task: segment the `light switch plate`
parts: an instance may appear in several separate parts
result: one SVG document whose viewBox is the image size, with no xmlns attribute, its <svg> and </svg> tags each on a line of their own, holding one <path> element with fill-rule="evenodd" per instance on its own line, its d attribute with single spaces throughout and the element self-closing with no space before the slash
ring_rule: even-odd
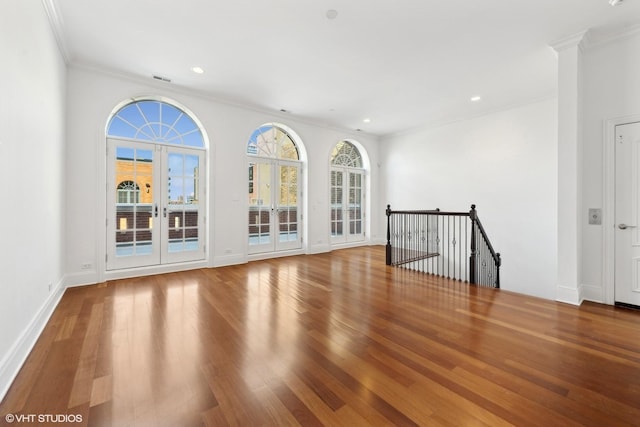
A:
<svg viewBox="0 0 640 427">
<path fill-rule="evenodd" d="M 602 210 L 599 208 L 589 208 L 588 212 L 589 216 L 589 224 L 592 225 L 601 225 L 602 223 Z"/>
</svg>

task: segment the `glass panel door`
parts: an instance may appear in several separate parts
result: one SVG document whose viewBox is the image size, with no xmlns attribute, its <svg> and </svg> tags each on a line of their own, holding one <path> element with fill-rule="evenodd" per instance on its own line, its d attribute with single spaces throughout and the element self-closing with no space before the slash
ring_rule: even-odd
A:
<svg viewBox="0 0 640 427">
<path fill-rule="evenodd" d="M 331 239 L 332 243 L 336 244 L 352 242 L 364 240 L 364 212 L 363 193 L 364 175 L 362 171 L 345 168 L 334 168 L 331 171 L 331 208 L 330 217 Z"/>
<path fill-rule="evenodd" d="M 167 147 L 165 180 L 167 197 L 164 206 L 163 214 L 166 218 L 167 222 L 163 236 L 164 247 L 162 252 L 166 254 L 166 263 L 204 259 L 204 252 L 203 239 L 200 232 L 203 227 L 202 201 L 203 196 L 201 183 L 203 182 L 202 153 L 191 150 Z"/>
<path fill-rule="evenodd" d="M 340 170 L 331 170 L 331 238 L 336 243 L 345 240 L 343 210 L 343 192 L 344 172 Z"/>
<path fill-rule="evenodd" d="M 363 226 L 363 204 L 362 202 L 363 190 L 362 186 L 363 182 L 363 176 L 361 172 L 349 172 L 349 186 L 348 193 L 349 197 L 348 206 L 349 233 L 348 240 L 351 241 L 355 241 L 364 239 Z"/>
<path fill-rule="evenodd" d="M 107 270 L 153 265 L 160 263 L 159 236 L 154 223 L 157 218 L 157 200 L 158 163 L 153 146 L 125 141 L 110 141 L 109 148 L 108 188 L 110 189 L 108 196 L 107 233 L 108 233 Z"/>
<path fill-rule="evenodd" d="M 300 196 L 300 163 L 281 160 L 257 159 L 249 161 L 249 184 L 248 193 L 249 197 L 248 232 L 250 254 L 296 249 L 302 246 L 299 204 Z"/>
<path fill-rule="evenodd" d="M 204 259 L 204 192 L 203 151 L 122 140 L 108 139 L 108 186 L 109 190 L 107 209 L 107 270 L 147 266 Z"/>
<path fill-rule="evenodd" d="M 277 199 L 278 203 L 276 208 L 277 216 L 275 219 L 277 223 L 275 228 L 278 234 L 276 246 L 276 250 L 296 249 L 301 247 L 301 239 L 299 227 L 299 207 L 298 202 L 300 198 L 299 189 L 299 164 L 280 161 L 278 165 L 279 174 L 276 178 L 280 181 L 276 187 L 279 191 Z"/>
<path fill-rule="evenodd" d="M 249 253 L 254 253 L 267 252 L 275 250 L 275 241 L 272 235 L 272 220 L 274 208 L 272 198 L 272 172 L 273 166 L 271 161 L 258 159 L 249 163 L 249 215 L 248 219 Z"/>
</svg>

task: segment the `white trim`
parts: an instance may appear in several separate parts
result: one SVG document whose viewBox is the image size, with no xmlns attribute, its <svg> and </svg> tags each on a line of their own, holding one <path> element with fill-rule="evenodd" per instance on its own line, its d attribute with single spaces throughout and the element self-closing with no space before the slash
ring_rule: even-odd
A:
<svg viewBox="0 0 640 427">
<path fill-rule="evenodd" d="M 636 24 L 634 25 L 626 26 L 613 32 L 600 35 L 595 34 L 591 34 L 585 47 L 589 49 L 595 48 L 609 44 L 613 42 L 624 40 L 632 37 L 640 33 L 640 24 Z"/>
<path fill-rule="evenodd" d="M 233 265 L 246 264 L 248 261 L 247 255 L 243 254 L 233 254 L 229 255 L 226 255 L 213 257 L 213 268 L 229 266 Z"/>
<path fill-rule="evenodd" d="M 581 297 L 581 286 L 577 289 L 558 285 L 557 288 L 557 296 L 556 301 L 569 304 L 578 306 L 582 304 L 583 299 Z"/>
<path fill-rule="evenodd" d="M 9 389 L 31 352 L 61 299 L 65 291 L 64 276 L 57 284 L 36 314 L 26 328 L 11 347 L 5 356 L 0 362 L 0 401 L 1 403 Z"/>
<path fill-rule="evenodd" d="M 66 288 L 73 287 L 91 285 L 101 283 L 100 276 L 96 270 L 91 270 L 89 271 L 72 273 L 65 276 L 65 282 L 64 284 Z"/>
<path fill-rule="evenodd" d="M 293 250 L 286 250 L 271 252 L 266 252 L 251 254 L 247 255 L 247 261 L 252 261 L 285 257 L 299 255 L 306 255 L 304 249 L 297 249 Z"/>
<path fill-rule="evenodd" d="M 333 249 L 330 245 L 326 244 L 317 244 L 315 245 L 309 245 L 309 246 L 306 253 L 310 255 L 315 254 L 325 253 L 329 252 Z"/>
<path fill-rule="evenodd" d="M 158 91 L 169 91 L 183 95 L 191 96 L 200 99 L 236 108 L 241 108 L 245 110 L 279 118 L 285 121 L 291 119 L 291 114 L 249 103 L 245 103 L 187 87 L 174 82 L 169 84 L 157 80 L 150 77 L 145 77 L 109 67 L 102 64 L 91 63 L 86 61 L 80 62 L 73 60 L 68 64 L 68 69 L 75 69 L 102 75 L 152 87 Z M 300 124 L 304 124 L 316 127 L 322 129 L 326 129 L 351 135 L 355 138 L 366 135 L 377 140 L 381 136 L 364 130 L 356 131 L 356 130 L 329 124 L 325 122 L 316 121 L 300 116 L 295 116 L 295 121 Z M 526 101 L 525 105 L 531 103 Z M 510 107 L 504 109 L 507 111 Z M 281 123 L 276 121 L 270 121 L 274 122 Z"/>
<path fill-rule="evenodd" d="M 585 45 L 589 43 L 589 30 L 584 30 L 579 32 L 549 43 L 549 45 L 555 52 L 559 52 L 573 47 L 577 47 L 583 49 Z"/>
<path fill-rule="evenodd" d="M 603 212 L 603 264 L 602 287 L 603 291 L 602 300 L 607 304 L 613 305 L 615 301 L 615 130 L 616 126 L 638 122 L 640 122 L 640 115 L 633 115 L 605 120 L 603 132 L 603 178 L 604 182 L 603 187 L 603 199 L 604 203 Z"/>
<path fill-rule="evenodd" d="M 55 39 L 60 53 L 66 65 L 70 63 L 70 57 L 68 48 L 66 44 L 64 32 L 64 24 L 61 16 L 57 9 L 53 0 L 41 0 L 46 13 Z"/>
<path fill-rule="evenodd" d="M 604 298 L 604 291 L 602 287 L 593 285 L 582 284 L 580 287 L 579 293 L 583 301 L 590 301 L 600 303 L 605 303 Z"/>
<path fill-rule="evenodd" d="M 209 268 L 207 260 L 197 260 L 197 261 L 177 263 L 172 263 L 141 267 L 130 268 L 115 270 L 110 270 L 105 272 L 105 279 L 106 281 L 137 277 L 147 276 L 161 274 L 184 271 Z"/>
</svg>

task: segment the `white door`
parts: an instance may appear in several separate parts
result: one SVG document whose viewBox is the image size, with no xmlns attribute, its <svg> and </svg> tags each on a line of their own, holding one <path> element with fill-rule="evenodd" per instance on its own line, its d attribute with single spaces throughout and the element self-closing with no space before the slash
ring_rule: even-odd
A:
<svg viewBox="0 0 640 427">
<path fill-rule="evenodd" d="M 364 195 L 363 187 L 364 181 L 364 173 L 360 170 L 351 170 L 347 168 L 332 168 L 331 173 L 331 241 L 335 244 L 360 241 L 364 240 L 364 205 L 363 201 Z"/>
<path fill-rule="evenodd" d="M 130 268 L 204 259 L 204 223 L 203 152 L 198 150 L 109 138 L 107 145 L 108 158 L 107 195 L 107 270 Z"/>
<path fill-rule="evenodd" d="M 615 150 L 616 156 L 615 230 L 615 302 L 640 307 L 640 174 L 640 122 L 616 126 Z"/>
<path fill-rule="evenodd" d="M 301 198 L 301 191 L 300 187 L 301 173 L 300 163 L 294 161 L 263 159 L 257 158 L 250 160 L 248 165 L 249 175 L 249 211 L 248 220 L 249 254 L 298 249 L 302 247 L 300 202 Z"/>
</svg>

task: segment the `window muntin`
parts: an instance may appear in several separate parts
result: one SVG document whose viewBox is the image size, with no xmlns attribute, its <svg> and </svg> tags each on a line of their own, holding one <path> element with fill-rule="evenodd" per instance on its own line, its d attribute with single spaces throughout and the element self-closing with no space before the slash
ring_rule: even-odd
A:
<svg viewBox="0 0 640 427">
<path fill-rule="evenodd" d="M 193 147 L 204 148 L 204 138 L 201 130 L 197 123 L 186 113 L 178 108 L 165 102 L 149 100 L 133 102 L 124 106 L 112 117 L 107 128 L 107 135 L 111 137 L 119 137 L 158 143 L 172 144 Z"/>
<path fill-rule="evenodd" d="M 340 141 L 334 148 L 331 155 L 331 166 L 343 166 L 357 168 L 363 168 L 363 162 L 362 157 L 358 149 L 351 143 L 347 141 Z"/>
<path fill-rule="evenodd" d="M 272 124 L 267 124 L 260 127 L 253 132 L 247 144 L 247 154 L 263 157 L 291 160 L 299 160 L 299 154 L 297 146 L 289 134 L 279 127 Z"/>
</svg>

